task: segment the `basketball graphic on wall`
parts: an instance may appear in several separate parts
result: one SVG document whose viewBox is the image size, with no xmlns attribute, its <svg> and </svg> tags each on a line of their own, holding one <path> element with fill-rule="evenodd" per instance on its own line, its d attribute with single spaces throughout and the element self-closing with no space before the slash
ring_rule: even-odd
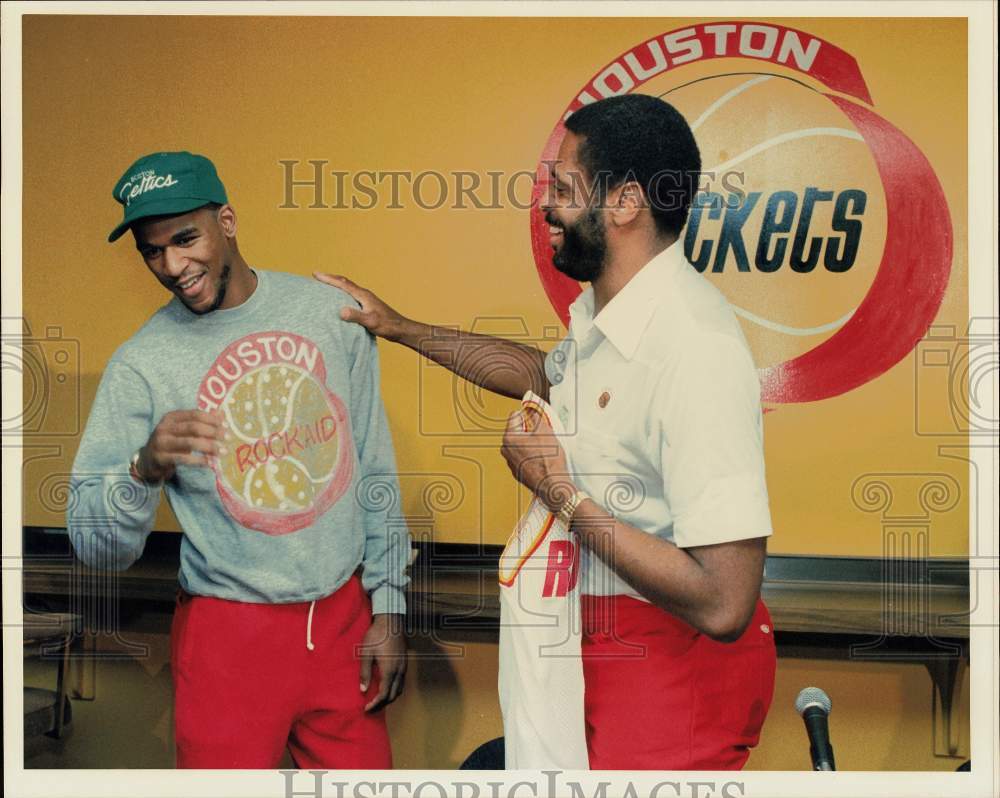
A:
<svg viewBox="0 0 1000 798">
<path fill-rule="evenodd" d="M 662 97 L 688 118 L 702 154 L 702 180 L 683 238 L 688 259 L 729 298 L 742 322 L 758 366 L 767 367 L 798 357 L 832 335 L 849 320 L 866 295 L 877 273 L 885 243 L 885 198 L 876 163 L 861 133 L 844 113 L 824 95 L 796 80 L 769 74 L 742 73 L 706 77 L 663 90 Z"/>
<path fill-rule="evenodd" d="M 564 122 L 576 109 L 603 98 L 636 92 L 662 97 L 688 118 L 702 152 L 702 173 L 682 243 L 690 263 L 719 287 L 741 319 L 760 372 L 763 402 L 769 407 L 826 400 L 850 392 L 896 367 L 925 335 L 940 308 L 952 268 L 953 232 L 948 204 L 936 172 L 918 146 L 877 109 L 855 58 L 828 40 L 785 26 L 736 20 L 697 24 L 663 33 L 641 42 L 596 71 L 565 109 L 544 145 L 536 171 L 535 203 L 529 221 L 532 249 L 541 283 L 560 319 L 568 326 L 568 308 L 582 288 L 553 267 L 547 224 L 538 203 L 566 130 Z"/>
</svg>

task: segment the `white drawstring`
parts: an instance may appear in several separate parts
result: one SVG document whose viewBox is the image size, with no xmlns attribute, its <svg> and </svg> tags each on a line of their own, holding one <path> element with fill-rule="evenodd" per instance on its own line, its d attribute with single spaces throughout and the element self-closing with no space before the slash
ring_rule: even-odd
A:
<svg viewBox="0 0 1000 798">
<path fill-rule="evenodd" d="M 307 622 L 306 645 L 307 649 L 311 651 L 314 650 L 314 645 L 311 638 L 311 631 L 313 616 L 316 603 L 314 599 L 310 604 Z"/>
</svg>

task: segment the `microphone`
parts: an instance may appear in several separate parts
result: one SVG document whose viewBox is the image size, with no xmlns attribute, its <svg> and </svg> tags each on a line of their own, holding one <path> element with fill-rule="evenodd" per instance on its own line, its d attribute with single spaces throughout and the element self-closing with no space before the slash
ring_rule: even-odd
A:
<svg viewBox="0 0 1000 798">
<path fill-rule="evenodd" d="M 803 717 L 810 744 L 810 754 L 814 771 L 836 771 L 833 749 L 829 739 L 828 718 L 832 705 L 830 698 L 823 690 L 815 687 L 807 687 L 800 692 L 795 702 L 796 711 Z"/>
</svg>

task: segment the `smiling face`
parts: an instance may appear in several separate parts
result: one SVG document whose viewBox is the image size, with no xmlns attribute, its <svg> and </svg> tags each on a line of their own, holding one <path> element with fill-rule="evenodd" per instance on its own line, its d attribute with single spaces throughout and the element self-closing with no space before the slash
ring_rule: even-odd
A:
<svg viewBox="0 0 1000 798">
<path fill-rule="evenodd" d="M 165 287 L 173 293 L 194 313 L 201 315 L 226 307 L 226 291 L 231 271 L 235 238 L 235 214 L 229 205 L 203 207 L 181 215 L 162 217 L 152 217 L 136 222 L 132 228 L 137 248 L 149 269 Z"/>
<path fill-rule="evenodd" d="M 558 161 L 552 166 L 550 190 L 542 207 L 549 230 L 555 268 L 572 279 L 590 282 L 600 277 L 604 270 L 607 258 L 607 244 L 603 212 L 599 198 L 592 190 L 591 179 L 576 159 L 581 139 L 573 133 L 567 133 L 560 147 Z"/>
</svg>

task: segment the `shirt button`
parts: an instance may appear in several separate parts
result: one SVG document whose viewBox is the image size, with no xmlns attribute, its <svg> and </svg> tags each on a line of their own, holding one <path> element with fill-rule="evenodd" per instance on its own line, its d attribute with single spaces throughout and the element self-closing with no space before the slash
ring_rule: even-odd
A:
<svg viewBox="0 0 1000 798">
<path fill-rule="evenodd" d="M 764 633 L 766 634 L 770 632 L 770 626 L 766 624 L 762 624 L 761 626 L 760 624 L 760 630 Z"/>
</svg>

